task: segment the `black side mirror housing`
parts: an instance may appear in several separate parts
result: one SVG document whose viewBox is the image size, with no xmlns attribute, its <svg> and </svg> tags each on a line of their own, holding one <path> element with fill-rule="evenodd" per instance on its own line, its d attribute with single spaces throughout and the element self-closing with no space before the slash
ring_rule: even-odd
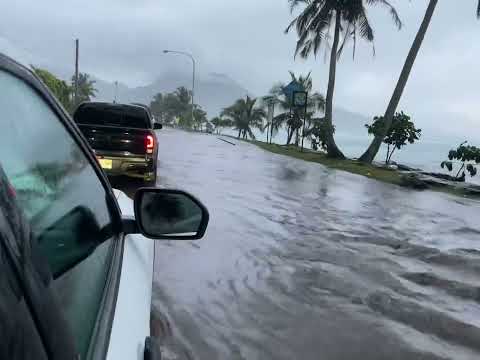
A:
<svg viewBox="0 0 480 360">
<path fill-rule="evenodd" d="M 154 124 L 154 128 L 155 130 L 159 130 L 163 128 L 163 125 L 160 123 L 155 122 Z"/>
<path fill-rule="evenodd" d="M 193 240 L 202 238 L 206 230 L 209 219 L 209 214 L 207 208 L 197 199 L 192 195 L 186 192 L 180 190 L 176 190 L 153 188 L 141 188 L 136 191 L 134 202 L 135 219 L 124 219 L 124 233 L 141 233 L 148 238 L 157 239 L 184 240 Z"/>
</svg>

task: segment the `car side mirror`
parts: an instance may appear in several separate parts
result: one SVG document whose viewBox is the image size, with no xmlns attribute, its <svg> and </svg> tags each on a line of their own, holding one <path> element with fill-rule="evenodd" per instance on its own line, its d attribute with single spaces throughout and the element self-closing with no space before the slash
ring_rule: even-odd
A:
<svg viewBox="0 0 480 360">
<path fill-rule="evenodd" d="M 139 232 L 148 238 L 157 239 L 188 240 L 199 239 L 203 237 L 207 227 L 209 219 L 209 214 L 207 209 L 200 201 L 190 194 L 185 191 L 154 188 L 142 188 L 137 190 L 134 201 L 135 220 L 137 231 L 125 231 L 130 233 Z"/>
<path fill-rule="evenodd" d="M 163 125 L 160 123 L 155 122 L 154 124 L 154 128 L 155 130 L 159 130 L 163 128 Z"/>
</svg>

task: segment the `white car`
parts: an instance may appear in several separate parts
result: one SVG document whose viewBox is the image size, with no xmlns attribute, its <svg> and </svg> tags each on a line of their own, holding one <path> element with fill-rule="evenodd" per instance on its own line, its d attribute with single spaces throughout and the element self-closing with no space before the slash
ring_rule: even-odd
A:
<svg viewBox="0 0 480 360">
<path fill-rule="evenodd" d="M 0 109 L 2 130 L 0 137 L 0 359 L 161 359 L 155 340 L 150 337 L 150 317 L 153 270 L 154 243 L 151 239 L 198 239 L 202 237 L 208 224 L 208 211 L 196 198 L 182 191 L 151 188 L 138 189 L 134 202 L 120 191 L 112 189 L 81 132 L 43 84 L 32 72 L 0 53 Z"/>
</svg>

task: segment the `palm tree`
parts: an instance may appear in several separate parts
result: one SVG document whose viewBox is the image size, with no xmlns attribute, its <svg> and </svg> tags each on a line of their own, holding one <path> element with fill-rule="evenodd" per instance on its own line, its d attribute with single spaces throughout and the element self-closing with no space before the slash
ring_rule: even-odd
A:
<svg viewBox="0 0 480 360">
<path fill-rule="evenodd" d="M 264 130 L 269 128 L 270 138 L 269 142 L 272 143 L 272 138 L 277 134 L 279 130 L 284 124 L 280 121 L 276 121 L 275 116 L 275 109 L 280 105 L 283 100 L 282 98 L 283 92 L 282 94 L 282 89 L 285 85 L 281 83 L 273 85 L 269 92 L 269 93 L 261 98 L 261 102 L 262 106 L 266 109 L 273 103 L 273 117 L 271 120 L 267 118 L 267 122 L 264 128 Z M 268 139 L 268 133 L 267 136 Z"/>
<path fill-rule="evenodd" d="M 274 131 L 278 132 L 279 127 L 286 126 L 287 130 L 287 145 L 289 145 L 294 135 L 295 135 L 295 143 L 298 147 L 300 137 L 299 132 L 303 124 L 304 113 L 305 109 L 294 108 L 292 105 L 292 100 L 285 95 L 283 91 L 285 85 L 280 83 L 273 86 L 267 96 L 263 97 L 263 102 L 273 101 L 282 112 L 273 118 L 272 123 Z M 308 93 L 307 104 L 307 122 L 308 124 L 312 115 L 317 111 L 324 111 L 325 107 L 325 99 L 323 95 L 317 92 L 312 93 L 312 82 L 311 73 L 309 73 L 305 76 L 301 75 L 297 77 L 293 72 L 289 71 L 290 76 L 292 81 L 298 82 Z"/>
<path fill-rule="evenodd" d="M 427 31 L 436 7 L 438 0 L 430 0 L 425 15 L 408 54 L 395 88 L 385 113 L 384 117 L 384 130 L 377 135 L 364 153 L 359 159 L 361 161 L 367 163 L 371 163 L 377 154 L 382 143 L 392 124 L 393 119 L 398 105 L 404 90 L 415 61 Z M 480 18 L 480 1 L 477 2 L 477 18 Z"/>
<path fill-rule="evenodd" d="M 91 79 L 89 74 L 85 73 L 78 73 L 77 95 L 76 104 L 77 105 L 81 103 L 90 101 L 92 97 L 95 97 L 97 90 L 95 86 L 96 81 Z M 72 87 L 75 88 L 75 76 L 72 76 Z"/>
<path fill-rule="evenodd" d="M 323 42 L 329 37 L 329 33 L 332 28 L 334 35 L 330 55 L 329 76 L 326 99 L 325 114 L 325 120 L 328 130 L 326 139 L 328 156 L 336 158 L 346 158 L 337 146 L 334 139 L 332 113 L 336 71 L 336 63 L 345 44 L 348 39 L 353 38 L 353 50 L 355 54 L 357 35 L 369 42 L 373 42 L 374 38 L 373 30 L 370 25 L 366 13 L 365 5 L 383 5 L 388 8 L 397 27 L 401 28 L 402 23 L 394 7 L 386 0 L 289 0 L 291 11 L 300 5 L 304 5 L 302 12 L 292 21 L 284 32 L 288 32 L 295 26 L 298 38 L 295 55 L 300 54 L 301 57 L 306 58 L 312 53 L 316 55 Z M 340 45 L 341 37 L 344 37 Z"/>
<path fill-rule="evenodd" d="M 231 122 L 236 130 L 238 130 L 238 139 L 242 136 L 245 140 L 248 136 L 252 139 L 256 139 L 252 129 L 253 127 L 263 131 L 263 125 L 262 127 L 263 120 L 266 116 L 264 109 L 255 106 L 257 101 L 257 98 L 252 98 L 247 95 L 246 99 L 239 99 L 231 106 L 224 109 L 220 115 L 231 121 Z"/>
</svg>

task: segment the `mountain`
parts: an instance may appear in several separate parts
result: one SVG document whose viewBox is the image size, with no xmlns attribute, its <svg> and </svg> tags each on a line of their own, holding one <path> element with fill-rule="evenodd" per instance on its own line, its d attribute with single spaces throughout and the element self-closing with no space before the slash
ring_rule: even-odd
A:
<svg viewBox="0 0 480 360">
<path fill-rule="evenodd" d="M 208 117 L 212 117 L 218 115 L 223 108 L 230 105 L 239 98 L 243 97 L 249 93 L 246 89 L 225 74 L 211 73 L 206 76 L 201 76 L 196 78 L 195 91 L 195 103 L 199 104 L 208 113 Z M 117 93 L 117 102 L 127 102 L 125 103 L 137 102 L 149 104 L 155 94 L 173 92 L 177 87 L 184 86 L 191 90 L 192 79 L 185 74 L 179 73 L 168 73 L 159 77 L 152 83 L 148 85 L 139 87 L 129 87 L 125 84 L 119 83 Z M 98 92 L 95 100 L 104 101 L 112 101 L 115 96 L 115 84 L 98 79 L 95 79 Z"/>
</svg>

